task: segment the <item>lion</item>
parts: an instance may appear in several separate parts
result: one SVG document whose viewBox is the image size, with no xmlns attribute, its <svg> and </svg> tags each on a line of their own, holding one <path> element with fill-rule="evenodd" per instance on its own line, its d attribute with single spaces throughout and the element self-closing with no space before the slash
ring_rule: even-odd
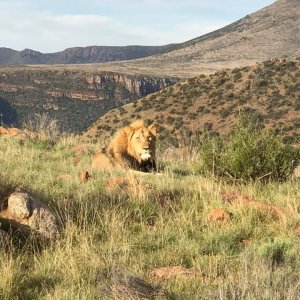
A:
<svg viewBox="0 0 300 300">
<path fill-rule="evenodd" d="M 156 141 L 157 133 L 155 125 L 146 126 L 143 120 L 138 120 L 119 130 L 112 139 L 106 148 L 94 155 L 92 163 L 92 169 L 130 169 L 143 172 L 150 172 L 157 171 L 156 160 L 155 156 L 156 152 Z"/>
</svg>

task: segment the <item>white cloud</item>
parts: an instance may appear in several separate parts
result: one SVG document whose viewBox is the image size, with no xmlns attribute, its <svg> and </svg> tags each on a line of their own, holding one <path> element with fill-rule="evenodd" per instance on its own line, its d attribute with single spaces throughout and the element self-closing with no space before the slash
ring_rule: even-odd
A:
<svg viewBox="0 0 300 300">
<path fill-rule="evenodd" d="M 30 1 L 4 1 L 0 0 L 0 47 L 8 47 L 19 50 L 29 48 L 44 52 L 60 51 L 69 47 L 95 45 L 105 45 L 109 46 L 137 44 L 144 45 L 159 45 L 177 42 L 183 42 L 224 26 L 229 21 L 223 18 L 216 19 L 216 16 L 212 17 L 208 13 L 203 16 L 201 8 L 214 7 L 221 9 L 221 2 L 229 7 L 229 3 L 241 3 L 240 0 L 143 0 L 115 0 L 111 2 L 96 0 L 89 2 L 82 0 L 67 1 L 63 0 L 53 0 L 49 2 L 40 2 Z M 200 8 L 193 11 L 188 6 Z M 273 0 L 263 0 L 269 2 Z"/>
</svg>

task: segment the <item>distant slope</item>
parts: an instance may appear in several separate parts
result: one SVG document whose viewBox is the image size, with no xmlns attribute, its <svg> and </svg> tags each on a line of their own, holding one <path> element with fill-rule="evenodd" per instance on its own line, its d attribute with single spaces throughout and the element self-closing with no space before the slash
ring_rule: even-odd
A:
<svg viewBox="0 0 300 300">
<path fill-rule="evenodd" d="M 237 116 L 242 112 L 246 112 L 256 121 L 275 128 L 292 141 L 300 138 L 300 60 L 289 61 L 276 59 L 252 66 L 221 71 L 209 76 L 201 75 L 179 83 L 135 102 L 111 111 L 99 119 L 84 135 L 88 139 L 95 140 L 109 136 L 117 129 L 131 121 L 138 118 L 150 119 L 160 126 L 160 140 L 174 144 L 187 138 L 196 133 L 200 134 L 208 131 L 218 133 L 226 133 L 230 131 Z"/>
<path fill-rule="evenodd" d="M 51 66 L 44 66 L 36 70 L 31 70 L 26 67 L 18 66 L 20 67 L 0 67 L 0 124 L 20 126 L 29 119 L 33 119 L 36 114 L 40 114 L 47 113 L 49 117 L 57 120 L 60 126 L 61 130 L 71 132 L 80 132 L 87 129 L 92 123 L 105 113 L 111 109 L 134 101 L 151 93 L 158 91 L 164 87 L 171 85 L 179 81 L 175 79 L 138 76 L 131 76 L 123 74 L 107 72 L 97 72 L 77 70 L 71 71 L 67 69 L 58 70 L 52 70 Z"/>
<path fill-rule="evenodd" d="M 273 58 L 286 56 L 292 58 L 300 57 L 300 0 L 279 0 L 273 4 L 223 28 L 205 35 L 176 46 L 175 50 L 142 59 L 129 62 L 111 63 L 109 65 L 112 69 L 117 68 L 120 72 L 126 69 L 128 73 L 132 69 L 144 74 L 148 72 L 180 77 L 191 77 L 203 73 L 211 73 L 214 71 L 229 67 L 230 68 L 248 65 Z"/>
<path fill-rule="evenodd" d="M 127 46 L 121 47 L 99 46 L 79 47 L 69 48 L 63 51 L 54 53 L 43 53 L 29 49 L 25 49 L 21 51 L 18 51 L 7 48 L 0 48 L 0 65 L 38 64 L 71 64 L 94 63 L 136 59 L 160 53 L 172 49 L 176 45 L 154 46 Z"/>
</svg>

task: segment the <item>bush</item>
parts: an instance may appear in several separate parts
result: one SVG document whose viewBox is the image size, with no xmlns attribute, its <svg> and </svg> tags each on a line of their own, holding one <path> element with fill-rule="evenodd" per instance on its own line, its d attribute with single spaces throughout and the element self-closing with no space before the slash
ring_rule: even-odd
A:
<svg viewBox="0 0 300 300">
<path fill-rule="evenodd" d="M 286 179 L 292 172 L 295 166 L 299 163 L 300 151 L 295 149 L 291 146 L 284 144 L 283 139 L 275 135 L 273 131 L 259 128 L 248 122 L 248 118 L 239 121 L 236 127 L 228 137 L 214 137 L 208 136 L 202 142 L 201 150 L 203 162 L 203 170 L 222 176 L 226 175 L 232 178 L 242 180 L 276 180 L 281 181 Z"/>
</svg>

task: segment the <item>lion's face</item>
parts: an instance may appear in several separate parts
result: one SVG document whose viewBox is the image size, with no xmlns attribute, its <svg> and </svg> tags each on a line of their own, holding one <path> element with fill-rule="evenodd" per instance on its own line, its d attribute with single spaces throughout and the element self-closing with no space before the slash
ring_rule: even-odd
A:
<svg viewBox="0 0 300 300">
<path fill-rule="evenodd" d="M 134 129 L 132 133 L 129 137 L 129 143 L 131 147 L 132 148 L 133 148 L 135 153 L 142 161 L 146 161 L 155 156 L 156 133 L 156 128 L 152 125 L 153 126 L 147 127 L 143 126 L 143 127 L 136 129 Z"/>
</svg>

